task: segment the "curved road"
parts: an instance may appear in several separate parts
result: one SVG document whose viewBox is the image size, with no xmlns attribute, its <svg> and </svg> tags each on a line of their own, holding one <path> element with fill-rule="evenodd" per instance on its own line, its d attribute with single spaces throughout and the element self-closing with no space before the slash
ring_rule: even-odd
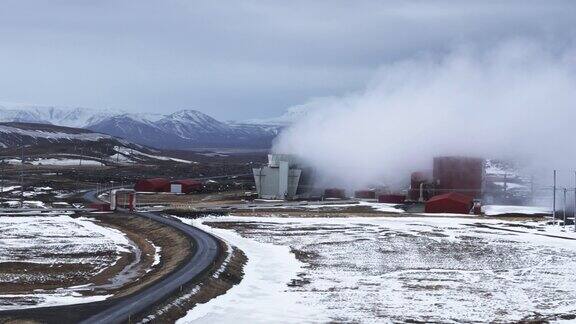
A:
<svg viewBox="0 0 576 324">
<path fill-rule="evenodd" d="M 220 245 L 215 237 L 205 232 L 174 219 L 163 217 L 159 213 L 151 212 L 137 212 L 136 214 L 175 228 L 185 233 L 193 242 L 193 255 L 186 264 L 154 284 L 136 293 L 121 299 L 112 306 L 89 318 L 80 323 L 121 323 L 129 320 L 131 316 L 139 314 L 167 298 L 177 291 L 183 286 L 203 274 L 211 268 L 218 257 L 221 251 Z M 92 202 L 98 201 L 96 195 L 96 191 L 89 191 L 84 196 L 85 199 Z"/>
</svg>

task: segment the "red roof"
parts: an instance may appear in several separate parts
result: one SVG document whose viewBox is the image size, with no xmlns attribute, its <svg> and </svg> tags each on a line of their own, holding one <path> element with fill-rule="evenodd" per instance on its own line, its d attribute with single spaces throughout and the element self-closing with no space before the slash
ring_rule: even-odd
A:
<svg viewBox="0 0 576 324">
<path fill-rule="evenodd" d="M 455 192 L 451 192 L 446 194 L 438 195 L 431 198 L 426 202 L 425 209 L 425 213 L 447 213 L 468 214 L 472 206 L 473 198 Z"/>
</svg>

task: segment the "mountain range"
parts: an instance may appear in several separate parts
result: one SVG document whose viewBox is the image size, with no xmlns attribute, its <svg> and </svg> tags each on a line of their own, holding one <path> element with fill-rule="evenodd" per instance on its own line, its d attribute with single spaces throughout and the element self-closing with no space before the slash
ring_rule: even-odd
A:
<svg viewBox="0 0 576 324">
<path fill-rule="evenodd" d="M 27 105 L 12 105 L 8 106 L 0 104 L 0 122 L 39 123 L 70 127 L 83 128 L 127 139 L 136 143 L 162 149 L 233 148 L 269 148 L 273 140 L 285 124 L 260 122 L 225 122 L 217 120 L 204 113 L 194 110 L 182 110 L 168 114 L 134 114 L 121 111 L 63 107 Z"/>
</svg>

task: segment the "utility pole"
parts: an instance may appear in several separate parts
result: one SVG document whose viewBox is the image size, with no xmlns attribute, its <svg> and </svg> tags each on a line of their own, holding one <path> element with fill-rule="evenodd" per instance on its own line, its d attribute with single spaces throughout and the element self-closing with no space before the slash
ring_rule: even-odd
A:
<svg viewBox="0 0 576 324">
<path fill-rule="evenodd" d="M 534 203 L 534 175 L 531 175 L 531 182 L 530 193 L 531 191 L 530 195 L 531 195 L 530 199 L 531 203 Z"/>
<path fill-rule="evenodd" d="M 21 187 L 20 194 L 20 206 L 23 207 L 24 195 L 24 160 L 25 162 L 24 153 L 24 145 L 22 145 L 21 150 L 21 159 L 20 178 L 20 183 Z"/>
<path fill-rule="evenodd" d="M 566 220 L 566 209 L 567 199 L 566 201 L 567 190 L 565 187 L 563 190 L 563 228 L 565 228 Z"/>
<path fill-rule="evenodd" d="M 0 169 L 1 175 L 1 188 L 0 193 L 3 193 L 4 191 L 4 164 L 5 160 L 3 158 L 2 161 L 0 165 L 1 171 Z"/>
<path fill-rule="evenodd" d="M 554 225 L 556 222 L 556 176 L 557 172 L 555 169 L 553 172 L 553 211 L 552 216 L 553 214 L 553 219 Z"/>
</svg>

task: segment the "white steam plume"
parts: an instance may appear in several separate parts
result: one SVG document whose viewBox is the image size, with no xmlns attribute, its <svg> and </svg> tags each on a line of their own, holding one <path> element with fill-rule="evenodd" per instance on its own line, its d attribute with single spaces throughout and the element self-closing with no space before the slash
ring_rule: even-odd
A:
<svg viewBox="0 0 576 324">
<path fill-rule="evenodd" d="M 369 184 L 382 182 L 390 184 L 408 181 L 410 171 L 431 168 L 432 158 L 438 155 L 467 155 L 489 158 L 520 158 L 540 167 L 576 170 L 576 57 L 572 48 L 549 50 L 535 42 L 513 40 L 486 51 L 468 47 L 459 48 L 440 58 L 426 56 L 383 66 L 363 91 L 336 98 L 325 98 L 304 104 L 308 114 L 280 134 L 272 151 L 297 154 L 317 170 L 326 184 L 355 188 Z"/>
</svg>

